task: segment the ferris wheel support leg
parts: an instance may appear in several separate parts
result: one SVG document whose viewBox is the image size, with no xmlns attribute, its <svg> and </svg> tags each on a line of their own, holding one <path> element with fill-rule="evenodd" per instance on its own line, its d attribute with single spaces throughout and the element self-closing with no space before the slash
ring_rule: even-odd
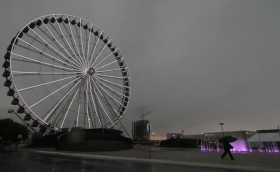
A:
<svg viewBox="0 0 280 172">
<path fill-rule="evenodd" d="M 49 127 L 43 135 L 43 137 L 47 135 L 48 135 L 51 130 Z"/>
<path fill-rule="evenodd" d="M 127 135 L 128 135 L 131 140 L 132 140 L 132 138 L 129 134 L 126 129 L 122 123 L 120 118 L 119 117 L 119 121 L 122 127 L 125 131 Z"/>
</svg>

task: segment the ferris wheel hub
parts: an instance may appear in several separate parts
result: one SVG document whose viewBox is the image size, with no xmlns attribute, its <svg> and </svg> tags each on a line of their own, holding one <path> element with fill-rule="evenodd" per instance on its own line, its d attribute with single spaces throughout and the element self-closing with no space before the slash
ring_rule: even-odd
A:
<svg viewBox="0 0 280 172">
<path fill-rule="evenodd" d="M 89 68 L 87 72 L 89 75 L 93 75 L 95 72 L 96 71 L 92 68 Z"/>
</svg>

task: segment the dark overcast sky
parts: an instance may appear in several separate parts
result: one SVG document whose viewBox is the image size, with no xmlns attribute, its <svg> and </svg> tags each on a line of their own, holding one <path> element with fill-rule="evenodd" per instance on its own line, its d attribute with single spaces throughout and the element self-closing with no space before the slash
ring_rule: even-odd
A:
<svg viewBox="0 0 280 172">
<path fill-rule="evenodd" d="M 194 134 L 198 132 L 220 131 L 219 122 L 225 122 L 224 130 L 251 130 L 276 128 L 280 123 L 280 33 L 280 1 L 254 0 L 177 0 L 173 1 L 165 0 L 144 1 L 140 0 L 78 0 L 49 0 L 45 1 L 31 0 L 1 0 L 0 13 L 1 35 L 0 51 L 3 57 L 10 41 L 20 29 L 30 21 L 40 16 L 48 14 L 68 14 L 75 15 L 90 21 L 106 32 L 117 44 L 123 53 L 129 67 L 132 80 L 132 93 L 131 100 L 123 121 L 128 130 L 131 131 L 132 121 L 140 119 L 141 114 L 151 110 L 153 112 L 144 118 L 150 120 L 157 137 L 170 132 L 179 132 L 184 129 L 185 134 Z M 6 96 L 7 89 L 3 85 L 0 89 L 1 103 L 0 101 L 1 113 L 0 118 L 8 117 L 7 110 L 14 107 L 10 105 L 11 99 Z M 5 78 L 1 77 L 0 81 L 4 83 Z"/>
</svg>

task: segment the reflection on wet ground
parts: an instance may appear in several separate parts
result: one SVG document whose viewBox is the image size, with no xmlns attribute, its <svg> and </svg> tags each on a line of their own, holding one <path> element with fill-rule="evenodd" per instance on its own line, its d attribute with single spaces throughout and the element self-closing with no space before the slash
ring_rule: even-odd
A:
<svg viewBox="0 0 280 172">
<path fill-rule="evenodd" d="M 215 168 L 197 167 L 181 165 L 176 165 L 156 163 L 147 163 L 131 161 L 109 160 L 99 160 L 93 159 L 77 158 L 36 153 L 25 151 L 9 151 L 0 154 L 0 166 L 1 172 L 59 172 L 90 172 L 94 171 L 103 172 L 167 172 L 174 171 L 172 172 L 181 171 L 191 171 L 202 172 L 206 171 L 213 172 L 239 172 L 234 170 L 219 169 Z"/>
</svg>

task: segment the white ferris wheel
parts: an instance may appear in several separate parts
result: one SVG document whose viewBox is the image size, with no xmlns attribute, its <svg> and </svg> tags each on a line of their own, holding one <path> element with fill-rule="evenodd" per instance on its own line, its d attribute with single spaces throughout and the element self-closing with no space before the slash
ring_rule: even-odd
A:
<svg viewBox="0 0 280 172">
<path fill-rule="evenodd" d="M 28 121 L 32 120 L 31 127 L 40 127 L 40 132 L 45 132 L 47 128 L 58 130 L 65 128 L 79 127 L 84 128 L 109 128 L 115 125 L 123 116 L 129 102 L 131 89 L 130 86 L 130 77 L 127 64 L 120 50 L 112 39 L 103 31 L 92 23 L 79 17 L 63 14 L 51 14 L 34 19 L 21 29 L 13 39 L 7 49 L 3 66 L 5 70 L 2 76 L 6 78 L 5 86 L 9 88 L 7 95 L 13 97 L 12 104 L 18 106 L 17 112 L 25 114 L 24 119 Z"/>
</svg>

